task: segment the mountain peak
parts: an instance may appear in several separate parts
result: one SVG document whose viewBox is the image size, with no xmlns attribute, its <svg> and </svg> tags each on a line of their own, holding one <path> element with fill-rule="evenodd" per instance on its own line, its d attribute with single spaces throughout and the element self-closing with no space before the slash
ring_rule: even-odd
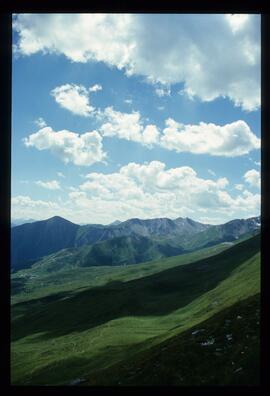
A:
<svg viewBox="0 0 270 396">
<path fill-rule="evenodd" d="M 114 225 L 118 225 L 122 223 L 120 222 L 122 221 L 116 220 L 109 224 L 110 226 Z"/>
<path fill-rule="evenodd" d="M 70 223 L 75 224 L 70 221 L 60 216 L 54 216 L 50 218 L 45 220 L 46 222 L 53 223 L 61 222 L 62 223 Z"/>
</svg>

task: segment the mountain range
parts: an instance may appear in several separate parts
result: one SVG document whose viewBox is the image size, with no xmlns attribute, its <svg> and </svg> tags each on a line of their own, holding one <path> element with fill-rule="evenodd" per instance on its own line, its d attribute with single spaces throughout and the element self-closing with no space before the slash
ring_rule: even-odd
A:
<svg viewBox="0 0 270 396">
<path fill-rule="evenodd" d="M 117 221 L 109 225 L 90 224 L 86 225 L 78 225 L 58 216 L 49 219 L 15 226 L 11 230 L 11 265 L 13 271 L 28 267 L 38 262 L 44 264 L 44 259 L 49 269 L 52 265 L 56 268 L 63 265 L 82 266 L 113 265 L 120 265 L 133 264 L 177 255 L 187 252 L 214 245 L 223 242 L 231 242 L 245 235 L 256 233 L 260 228 L 260 216 L 247 219 L 238 219 L 219 225 L 202 224 L 189 218 L 178 218 L 174 220 L 167 218 L 160 218 L 143 220 L 136 218 L 121 222 Z"/>
<path fill-rule="evenodd" d="M 29 218 L 31 219 L 15 218 L 17 219 L 12 219 L 11 222 L 11 227 L 13 227 L 27 223 L 32 223 L 36 221 L 36 220 Z"/>
</svg>

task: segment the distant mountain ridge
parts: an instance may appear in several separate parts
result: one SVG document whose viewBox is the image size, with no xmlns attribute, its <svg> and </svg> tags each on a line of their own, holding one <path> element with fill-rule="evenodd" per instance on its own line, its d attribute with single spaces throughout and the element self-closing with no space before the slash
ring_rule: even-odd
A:
<svg viewBox="0 0 270 396">
<path fill-rule="evenodd" d="M 22 268 L 30 265 L 42 257 L 49 254 L 57 251 L 61 249 L 73 246 L 79 226 L 69 221 L 58 216 L 56 216 L 47 220 L 39 221 L 33 223 L 29 223 L 18 226 L 11 229 L 11 261 L 12 267 L 18 266 Z"/>
<path fill-rule="evenodd" d="M 33 265 L 32 269 L 42 269 L 43 271 L 50 272 L 79 267 L 102 266 L 114 266 L 135 264 L 178 255 L 184 253 L 184 249 L 180 246 L 175 246 L 164 240 L 159 241 L 143 236 L 135 235 L 133 236 L 123 236 L 117 237 L 103 241 L 97 242 L 91 245 L 84 245 L 79 247 L 64 249 L 45 257 Z"/>
<path fill-rule="evenodd" d="M 200 223 L 188 218 L 178 218 L 174 220 L 166 218 L 147 219 L 143 220 L 136 218 L 122 222 L 105 226 L 93 224 L 80 226 L 58 216 L 55 216 L 49 219 L 21 225 L 11 229 L 12 259 L 12 269 L 19 269 L 28 267 L 43 257 L 67 248 L 79 248 L 86 245 L 92 245 L 89 260 L 93 265 L 98 265 L 98 259 L 105 265 L 127 264 L 142 261 L 179 254 L 185 251 L 191 251 L 206 246 L 210 246 L 216 243 L 235 240 L 246 233 L 256 231 L 260 226 L 260 216 L 244 220 L 237 219 L 221 225 L 212 225 Z M 141 251 L 141 246 L 144 246 L 144 251 Z"/>
<path fill-rule="evenodd" d="M 31 219 L 25 219 L 19 218 L 21 219 L 17 218 L 18 219 L 13 218 L 15 219 L 11 219 L 11 227 L 13 227 L 28 223 L 32 223 L 38 221 L 34 219 L 29 218 Z"/>
<path fill-rule="evenodd" d="M 122 236 L 133 236 L 138 235 L 148 237 L 175 237 L 192 235 L 205 230 L 212 226 L 200 223 L 187 218 L 179 218 L 175 220 L 172 220 L 168 218 L 161 218 L 141 220 L 137 218 L 133 218 L 120 223 L 107 226 L 86 225 L 78 234 L 75 244 L 78 247 L 86 244 L 90 244 Z"/>
<path fill-rule="evenodd" d="M 261 225 L 261 216 L 260 216 L 250 218 L 246 219 L 236 219 L 220 225 L 213 225 L 206 230 L 196 235 L 184 245 L 188 249 L 192 248 L 193 246 L 197 248 L 206 247 L 223 242 L 230 242 L 236 240 L 240 237 L 246 234 L 251 233 L 260 229 Z"/>
</svg>

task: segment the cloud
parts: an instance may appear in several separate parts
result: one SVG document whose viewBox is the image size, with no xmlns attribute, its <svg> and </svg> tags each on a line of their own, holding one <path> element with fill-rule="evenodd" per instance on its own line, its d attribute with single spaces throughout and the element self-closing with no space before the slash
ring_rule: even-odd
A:
<svg viewBox="0 0 270 396">
<path fill-rule="evenodd" d="M 131 105 L 133 103 L 132 99 L 125 99 L 124 102 Z"/>
<path fill-rule="evenodd" d="M 65 175 L 61 172 L 57 172 L 57 176 L 63 178 L 65 178 Z"/>
<path fill-rule="evenodd" d="M 102 90 L 102 86 L 100 84 L 96 84 L 94 85 L 89 88 L 89 92 L 96 92 Z"/>
<path fill-rule="evenodd" d="M 103 161 L 107 154 L 103 151 L 102 138 L 98 132 L 94 131 L 85 133 L 80 135 L 77 133 L 71 132 L 67 130 L 63 130 L 56 132 L 50 127 L 45 127 L 23 139 L 23 141 L 26 147 L 34 147 L 39 150 L 48 150 L 61 159 L 65 164 L 70 162 L 76 165 L 83 166 L 89 166 L 97 162 Z"/>
<path fill-rule="evenodd" d="M 66 199 L 55 202 L 35 200 L 28 196 L 18 196 L 12 198 L 12 217 L 46 218 L 57 214 L 77 223 L 99 223 L 108 224 L 116 219 L 125 220 L 132 217 L 147 218 L 165 217 L 174 218 L 187 216 L 199 221 L 211 223 L 221 223 L 236 218 L 245 218 L 260 214 L 260 194 L 254 194 L 247 190 L 242 191 L 233 196 L 226 189 L 230 184 L 226 178 L 207 179 L 199 176 L 195 170 L 188 166 L 169 168 L 162 162 L 157 161 L 141 164 L 133 162 L 123 166 L 115 172 L 109 174 L 94 172 L 88 173 L 79 186 L 68 186 Z"/>
<path fill-rule="evenodd" d="M 39 117 L 35 122 L 36 125 L 40 128 L 46 127 L 47 125 L 43 118 L 41 117 Z"/>
<path fill-rule="evenodd" d="M 254 164 L 258 166 L 261 166 L 261 161 L 254 161 Z"/>
<path fill-rule="evenodd" d="M 213 176 L 216 176 L 216 174 L 213 170 L 209 169 L 208 168 L 208 173 Z"/>
<path fill-rule="evenodd" d="M 156 88 L 155 91 L 156 95 L 160 97 L 166 96 L 170 96 L 171 92 L 170 88 L 168 87 L 163 87 L 159 88 Z"/>
<path fill-rule="evenodd" d="M 19 195 L 11 198 L 11 210 L 13 218 L 26 218 L 43 219 L 47 217 L 54 216 L 60 209 L 58 204 L 54 202 L 50 201 L 38 200 L 34 200 L 28 196 Z"/>
<path fill-rule="evenodd" d="M 260 140 L 249 128 L 245 121 L 239 120 L 222 126 L 211 123 L 207 123 L 201 122 L 196 125 L 185 125 L 177 122 L 170 118 L 166 120 L 166 127 L 163 131 L 160 141 L 160 145 L 165 148 L 170 150 L 174 150 L 178 152 L 190 152 L 196 154 L 208 154 L 216 156 L 224 156 L 231 157 L 240 156 L 249 153 L 251 150 L 260 148 Z"/>
<path fill-rule="evenodd" d="M 46 182 L 38 180 L 38 181 L 35 182 L 35 184 L 44 188 L 51 190 L 56 190 L 61 189 L 59 182 L 56 180 L 48 181 Z"/>
<path fill-rule="evenodd" d="M 14 198 L 13 196 L 12 201 L 13 206 L 14 204 L 24 206 L 36 207 L 51 208 L 57 208 L 57 204 L 50 201 L 34 200 L 33 200 L 28 196 L 24 196 L 20 195 L 15 197 Z"/>
<path fill-rule="evenodd" d="M 211 101 L 219 97 L 226 97 L 245 110 L 249 111 L 258 109 L 260 102 L 260 15 L 183 14 L 37 14 L 17 14 L 13 19 L 13 27 L 18 35 L 18 40 L 14 47 L 16 54 L 31 55 L 37 52 L 63 54 L 73 62 L 103 62 L 124 71 L 127 76 L 140 75 L 149 83 L 167 86 L 178 83 L 183 83 L 183 92 L 191 98 L 196 97 L 203 101 Z"/>
<path fill-rule="evenodd" d="M 242 191 L 244 189 L 244 185 L 242 184 L 235 184 L 235 189 L 236 189 L 240 191 Z"/>
<path fill-rule="evenodd" d="M 102 118 L 104 122 L 99 129 L 99 132 L 104 136 L 110 137 L 115 136 L 121 139 L 137 142 L 150 147 L 154 144 L 158 143 L 159 136 L 159 132 L 156 126 L 151 124 L 144 127 L 142 122 L 140 112 L 125 113 L 114 110 L 112 107 L 107 107 L 102 114 Z"/>
<path fill-rule="evenodd" d="M 253 133 L 248 125 L 245 121 L 240 120 L 224 125 L 217 125 L 213 123 L 206 123 L 202 122 L 194 125 L 182 124 L 170 118 L 165 121 L 165 128 L 160 132 L 156 125 L 152 124 L 145 126 L 142 119 L 140 112 L 126 113 L 114 110 L 113 107 L 107 107 L 104 111 L 100 112 L 100 119 L 104 122 L 98 129 L 101 135 L 109 137 L 115 136 L 119 138 L 140 143 L 151 148 L 156 145 L 169 150 L 173 150 L 177 152 L 189 152 L 195 154 L 207 154 L 215 156 L 222 156 L 231 157 L 240 156 L 249 153 L 251 150 L 260 148 L 260 139 Z"/>
<path fill-rule="evenodd" d="M 236 33 L 244 28 L 246 23 L 248 23 L 249 19 L 249 15 L 245 14 L 226 14 L 225 17 L 231 27 L 233 33 Z"/>
<path fill-rule="evenodd" d="M 212 180 L 199 177 L 195 170 L 188 166 L 166 169 L 166 165 L 159 161 L 153 161 L 145 164 L 131 163 L 121 167 L 116 173 L 105 174 L 93 172 L 87 175 L 87 180 L 82 183 L 76 191 L 72 191 L 69 196 L 75 207 L 74 211 L 81 210 L 95 211 L 96 222 L 110 222 L 117 218 L 124 220 L 131 217 L 147 218 L 162 217 L 175 218 L 181 216 L 188 216 L 199 220 L 206 216 L 214 219 L 218 218 L 220 223 L 238 216 L 246 217 L 258 214 L 260 209 L 260 195 L 245 192 L 233 198 L 226 189 L 230 182 L 225 178 Z"/>
<path fill-rule="evenodd" d="M 94 107 L 90 106 L 88 92 L 84 86 L 80 85 L 80 86 L 73 84 L 66 84 L 55 88 L 51 91 L 51 95 L 55 98 L 56 102 L 63 108 L 71 112 L 76 115 L 84 116 L 85 117 L 89 117 L 94 110 Z"/>
<path fill-rule="evenodd" d="M 260 172 L 254 169 L 247 171 L 244 175 L 244 177 L 245 181 L 253 187 L 255 187 L 260 188 L 261 184 L 261 181 Z"/>
</svg>

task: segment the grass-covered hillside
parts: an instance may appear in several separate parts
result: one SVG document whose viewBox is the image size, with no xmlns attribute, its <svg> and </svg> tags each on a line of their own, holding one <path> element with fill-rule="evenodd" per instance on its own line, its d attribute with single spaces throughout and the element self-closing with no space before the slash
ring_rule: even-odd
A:
<svg viewBox="0 0 270 396">
<path fill-rule="evenodd" d="M 175 385 L 179 386 L 208 385 L 259 385 L 260 381 L 260 293 L 237 302 L 222 310 L 203 322 L 162 342 L 100 372 L 94 373 L 85 380 L 84 385 L 97 385 L 101 383 L 109 386 L 122 385 L 126 386 L 147 385 Z"/>
<path fill-rule="evenodd" d="M 149 385 L 158 383 L 156 377 L 160 375 L 165 385 L 179 374 L 183 384 L 188 383 L 187 368 L 190 363 L 185 357 L 185 345 L 192 355 L 193 338 L 189 338 L 190 333 L 203 326 L 206 330 L 200 342 L 211 343 L 202 348 L 203 353 L 210 353 L 208 361 L 214 352 L 220 352 L 224 363 L 233 360 L 239 373 L 254 372 L 249 358 L 245 364 L 240 359 L 242 350 L 236 353 L 234 348 L 227 348 L 226 337 L 231 334 L 235 341 L 240 333 L 258 337 L 258 320 L 252 320 L 252 310 L 247 299 L 260 293 L 260 237 L 256 236 L 229 248 L 224 245 L 162 260 L 134 266 L 118 267 L 100 267 L 73 269 L 52 273 L 29 270 L 22 271 L 13 277 L 12 332 L 12 384 L 54 385 L 73 384 L 107 385 L 111 383 L 139 385 L 140 380 Z M 228 367 L 222 379 L 217 365 L 209 361 L 209 371 L 205 370 L 200 358 L 200 349 L 194 349 L 192 385 L 207 384 L 241 382 L 241 376 L 233 377 Z M 163 348 L 179 349 L 179 361 L 166 373 L 166 361 Z M 249 318 L 232 323 L 229 329 L 223 326 L 223 319 L 230 320 L 237 315 Z M 257 381 L 257 374 L 244 377 L 251 384 Z M 254 337 L 253 355 L 258 354 L 257 342 Z M 153 362 L 160 365 L 160 371 L 151 369 Z M 115 378 L 110 380 L 110 373 L 115 373 Z M 213 345 L 221 350 L 213 351 Z M 130 370 L 128 376 L 124 368 Z M 249 343 L 242 346 L 251 347 Z"/>
</svg>

